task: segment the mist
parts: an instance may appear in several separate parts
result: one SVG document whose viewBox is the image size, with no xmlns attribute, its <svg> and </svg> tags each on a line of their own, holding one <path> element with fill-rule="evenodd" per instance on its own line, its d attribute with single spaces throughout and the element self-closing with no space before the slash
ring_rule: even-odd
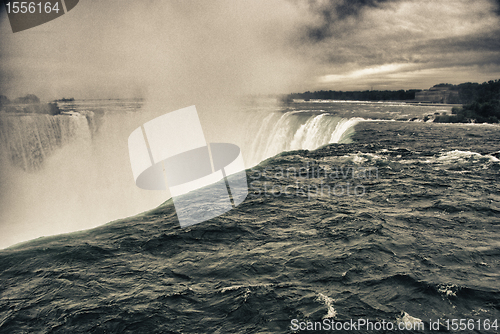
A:
<svg viewBox="0 0 500 334">
<path fill-rule="evenodd" d="M 64 97 L 87 98 L 114 98 L 137 97 L 167 100 L 182 105 L 234 98 L 241 95 L 286 93 L 317 89 L 356 90 L 365 88 L 394 89 L 427 88 L 442 81 L 458 84 L 464 81 L 480 82 L 500 76 L 499 45 L 495 37 L 499 31 L 498 1 L 479 0 L 472 7 L 468 1 L 422 2 L 413 0 L 371 1 L 318 0 L 305 2 L 288 0 L 240 2 L 219 0 L 206 4 L 195 1 L 81 1 L 75 9 L 55 20 L 32 29 L 12 34 L 5 11 L 0 13 L 0 92 L 12 98 L 31 92 L 46 100 Z M 360 77 L 355 75 L 364 69 L 401 65 L 398 71 L 370 73 Z M 327 81 L 325 75 L 340 80 Z"/>
<path fill-rule="evenodd" d="M 301 18 L 297 7 L 285 2 L 254 1 L 250 6 L 241 2 L 219 1 L 207 3 L 189 2 L 81 1 L 75 9 L 56 20 L 29 30 L 12 34 L 5 16 L 0 22 L 2 37 L 0 50 L 1 66 L 0 92 L 11 98 L 32 92 L 46 101 L 62 97 L 87 98 L 143 98 L 145 102 L 141 112 L 134 115 L 107 115 L 93 141 L 78 140 L 64 147 L 48 158 L 41 170 L 28 173 L 10 166 L 5 158 L 1 159 L 0 186 L 0 221 L 1 247 L 38 237 L 87 229 L 154 208 L 170 197 L 168 191 L 145 191 L 136 187 L 132 176 L 128 154 L 127 138 L 134 129 L 152 118 L 188 105 L 196 105 L 208 142 L 242 142 L 241 134 L 244 127 L 238 115 L 237 102 L 243 95 L 281 93 L 291 90 L 294 82 L 300 82 L 307 70 L 287 47 L 293 27 Z"/>
<path fill-rule="evenodd" d="M 499 49 L 495 37 L 498 31 L 497 5 L 489 0 L 478 1 L 472 9 L 463 2 L 452 4 L 444 1 L 432 6 L 415 1 L 273 1 L 257 0 L 249 2 L 222 0 L 207 3 L 196 1 L 108 1 L 86 0 L 58 19 L 28 30 L 13 34 L 3 7 L 0 13 L 0 94 L 13 98 L 31 93 L 46 101 L 64 97 L 80 99 L 143 98 L 145 102 L 141 112 L 134 115 L 109 115 L 91 144 L 80 140 L 66 146 L 47 159 L 43 169 L 32 173 L 16 170 L 0 155 L 0 247 L 37 237 L 89 228 L 151 209 L 168 199 L 169 194 L 141 190 L 134 185 L 128 154 L 127 138 L 134 129 L 155 117 L 180 108 L 196 104 L 207 142 L 230 142 L 242 146 L 244 161 L 249 146 L 247 133 L 255 126 L 239 108 L 241 97 L 256 94 L 278 94 L 317 89 L 393 89 L 426 88 L 443 81 L 454 83 L 486 80 L 500 72 Z M 247 161 L 247 168 L 256 161 Z"/>
<path fill-rule="evenodd" d="M 77 98 L 110 98 L 139 97 L 175 101 L 181 104 L 259 93 L 285 93 L 304 77 L 307 70 L 295 53 L 291 52 L 289 44 L 298 22 L 304 21 L 300 8 L 285 1 L 268 2 L 258 1 L 247 3 L 228 1 L 216 1 L 205 4 L 193 1 L 148 1 L 139 3 L 131 1 L 81 1 L 75 9 L 57 20 L 23 32 L 12 34 L 7 20 L 1 20 L 1 92 L 11 97 L 31 92 L 47 100 L 71 96 Z"/>
</svg>

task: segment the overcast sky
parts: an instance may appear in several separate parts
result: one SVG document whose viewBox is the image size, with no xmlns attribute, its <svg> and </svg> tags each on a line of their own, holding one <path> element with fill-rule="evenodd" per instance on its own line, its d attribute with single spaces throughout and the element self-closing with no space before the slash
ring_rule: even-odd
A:
<svg viewBox="0 0 500 334">
<path fill-rule="evenodd" d="M 22 32 L 12 33 L 4 7 L 0 13 L 0 93 L 12 98 L 32 92 L 46 100 L 64 97 L 87 98 L 144 97 L 164 96 L 205 99 L 251 93 L 283 93 L 322 89 L 345 90 L 426 88 L 438 83 L 480 82 L 500 78 L 500 1 L 486 0 L 467 1 L 457 0 L 320 0 L 184 1 L 80 0 L 79 4 L 70 12 L 55 20 Z"/>
</svg>

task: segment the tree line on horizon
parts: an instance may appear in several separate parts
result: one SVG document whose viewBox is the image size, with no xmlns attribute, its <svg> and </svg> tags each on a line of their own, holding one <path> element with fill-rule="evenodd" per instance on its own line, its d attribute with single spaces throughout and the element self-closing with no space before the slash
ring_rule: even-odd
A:
<svg viewBox="0 0 500 334">
<path fill-rule="evenodd" d="M 32 94 L 28 94 L 25 96 L 16 98 L 12 101 L 8 99 L 8 97 L 4 95 L 0 95 L 0 112 L 13 113 L 31 113 L 42 114 L 57 115 L 61 113 L 60 109 L 57 105 L 56 101 L 47 103 L 41 103 L 40 99 L 36 95 Z"/>
<path fill-rule="evenodd" d="M 376 101 L 399 100 L 411 100 L 415 98 L 415 93 L 422 90 L 413 89 L 411 90 L 404 90 L 392 91 L 388 90 L 382 91 L 377 90 L 355 91 L 335 91 L 331 90 L 327 91 L 315 91 L 313 92 L 307 91 L 303 93 L 293 93 L 285 96 L 284 101 L 290 101 L 294 99 L 301 99 L 308 101 L 312 99 L 327 100 L 342 100 L 365 101 Z"/>
<path fill-rule="evenodd" d="M 436 117 L 434 122 L 449 123 L 468 123 L 472 122 L 483 123 L 500 123 L 500 79 L 498 80 L 492 80 L 479 84 L 460 84 L 467 89 L 463 91 L 468 94 L 462 107 L 456 107 L 452 108 L 452 115 L 444 115 Z"/>
<path fill-rule="evenodd" d="M 456 91 L 458 97 L 454 98 L 453 103 L 462 104 L 462 107 L 452 107 L 452 115 L 440 115 L 435 118 L 433 122 L 450 123 L 468 123 L 472 122 L 485 123 L 500 123 L 500 79 L 497 80 L 491 80 L 482 84 L 469 82 L 456 85 L 446 83 L 442 83 L 435 85 L 431 88 L 446 88 L 451 91 Z M 412 90 L 382 91 L 373 90 L 367 91 L 321 91 L 298 93 L 294 93 L 283 96 L 281 101 L 286 104 L 293 102 L 293 99 L 302 99 L 306 101 L 313 99 L 328 100 L 380 101 L 406 101 L 415 99 L 415 93 L 423 90 L 411 89 Z"/>
<path fill-rule="evenodd" d="M 422 91 L 421 89 L 412 89 L 408 90 L 382 90 L 348 91 L 322 90 L 313 92 L 309 91 L 302 93 L 293 93 L 286 95 L 282 98 L 282 102 L 289 103 L 296 99 L 302 99 L 306 101 L 314 99 L 327 100 L 342 100 L 365 101 L 405 101 L 414 100 L 416 93 Z M 458 98 L 452 102 L 459 104 L 466 104 L 474 102 L 477 98 L 487 98 L 488 94 L 493 94 L 498 91 L 498 84 L 499 80 L 492 80 L 481 84 L 469 82 L 456 85 L 447 83 L 440 83 L 430 88 L 440 88 L 445 87 L 452 91 L 458 92 Z"/>
</svg>

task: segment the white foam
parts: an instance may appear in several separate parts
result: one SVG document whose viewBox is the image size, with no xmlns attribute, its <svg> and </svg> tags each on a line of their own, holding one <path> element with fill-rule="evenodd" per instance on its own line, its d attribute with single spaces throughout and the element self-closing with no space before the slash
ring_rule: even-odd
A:
<svg viewBox="0 0 500 334">
<path fill-rule="evenodd" d="M 334 300 L 331 298 L 321 293 L 319 293 L 317 298 L 315 299 L 318 301 L 323 302 L 326 307 L 327 305 L 328 310 L 327 314 L 323 317 L 323 319 L 330 318 L 335 318 L 337 314 L 337 313 L 333 306 Z"/>
<path fill-rule="evenodd" d="M 454 150 L 441 154 L 436 160 L 440 162 L 462 162 L 468 160 L 486 160 L 492 162 L 499 162 L 500 160 L 494 156 L 488 155 L 483 155 L 479 153 L 468 151 Z"/>
<path fill-rule="evenodd" d="M 438 286 L 438 292 L 448 297 L 452 296 L 455 297 L 457 292 L 458 288 L 456 285 L 452 284 L 442 284 Z"/>
<path fill-rule="evenodd" d="M 245 286 L 239 285 L 234 285 L 236 286 L 231 286 L 222 288 L 220 291 L 222 293 L 224 293 L 228 291 L 232 291 L 237 290 Z"/>
<path fill-rule="evenodd" d="M 225 292 L 238 290 L 244 288 L 246 288 L 249 292 L 249 288 L 271 287 L 276 286 L 273 284 L 257 284 L 253 285 L 236 285 L 225 287 L 221 289 L 220 288 L 220 293 L 225 293 Z"/>
<path fill-rule="evenodd" d="M 422 323 L 422 320 L 418 318 L 414 317 L 410 315 L 406 312 L 402 311 L 400 316 L 396 318 L 397 322 L 399 323 L 403 323 L 409 327 L 416 328 L 418 328 L 416 324 Z"/>
<path fill-rule="evenodd" d="M 346 163 L 351 162 L 355 164 L 363 164 L 367 162 L 374 161 L 379 161 L 386 160 L 386 159 L 378 155 L 372 153 L 368 153 L 358 152 L 359 153 L 355 153 L 347 154 L 342 156 L 326 157 L 321 158 L 322 161 L 329 162 L 333 161 L 338 162 L 342 162 Z"/>
</svg>

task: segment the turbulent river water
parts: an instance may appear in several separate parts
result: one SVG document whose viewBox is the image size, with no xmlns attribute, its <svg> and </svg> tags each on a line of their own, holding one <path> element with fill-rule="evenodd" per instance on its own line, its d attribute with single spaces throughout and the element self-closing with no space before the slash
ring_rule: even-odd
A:
<svg viewBox="0 0 500 334">
<path fill-rule="evenodd" d="M 0 251 L 0 333 L 296 333 L 304 329 L 325 330 L 337 323 L 356 322 L 355 333 L 392 332 L 386 324 L 422 324 L 418 332 L 454 331 L 453 319 L 466 319 L 469 332 L 496 333 L 500 311 L 500 160 L 500 134 L 498 126 L 474 124 L 439 124 L 420 121 L 425 115 L 451 111 L 448 106 L 410 106 L 395 103 L 296 103 L 286 107 L 263 105 L 245 107 L 243 115 L 247 124 L 235 138 L 246 158 L 249 194 L 241 205 L 221 216 L 181 230 L 171 199 L 153 209 L 88 230 L 36 239 Z M 49 161 L 71 145 L 71 138 L 81 138 L 77 147 L 94 146 L 86 157 L 102 156 L 95 146 L 102 131 L 112 129 L 111 114 L 103 113 L 97 121 L 96 104 L 82 103 L 68 108 L 93 111 L 70 121 L 93 131 L 90 136 L 61 131 L 49 148 L 38 127 L 38 150 L 24 151 L 13 144 L 3 151 L 3 165 L 10 166 L 3 179 L 26 174 L 34 180 L 47 177 L 47 169 L 64 165 L 64 160 Z M 18 129 L 4 119 L 0 125 L 3 143 L 15 140 L 5 129 Z M 120 107 L 132 114 L 140 111 L 140 104 L 124 103 Z M 64 179 L 78 192 L 83 184 Z M 39 224 L 47 224 L 48 214 L 40 214 Z M 92 194 L 106 203 L 104 191 Z M 31 153 L 37 160 L 36 164 L 25 163 Z M 55 120 L 42 120 L 56 129 Z M 119 202 L 122 193 L 114 193 L 114 201 Z M 86 213 L 73 213 L 76 220 Z M 210 186 L 198 191 L 211 192 Z M 110 178 L 108 187 L 116 186 Z"/>
</svg>

